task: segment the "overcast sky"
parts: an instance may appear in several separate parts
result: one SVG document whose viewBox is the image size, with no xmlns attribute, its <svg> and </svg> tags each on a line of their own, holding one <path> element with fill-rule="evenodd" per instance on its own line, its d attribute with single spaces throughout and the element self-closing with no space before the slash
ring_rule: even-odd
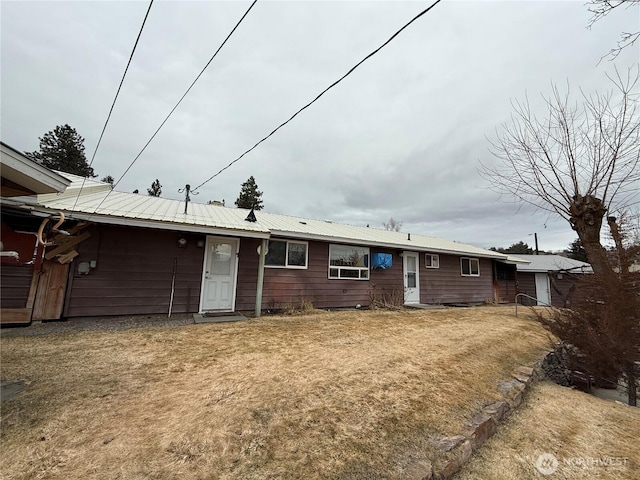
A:
<svg viewBox="0 0 640 480">
<path fill-rule="evenodd" d="M 201 188 L 194 201 L 223 200 L 232 207 L 243 181 L 253 174 L 262 192 L 266 211 L 378 227 L 391 216 L 403 222 L 403 231 L 440 237 L 484 247 L 507 246 L 521 240 L 533 245 L 533 232 L 538 233 L 541 250 L 564 249 L 576 236 L 567 223 L 498 198 L 476 172 L 480 162 L 491 164 L 488 142 L 512 113 L 511 101 L 528 95 L 536 107 L 541 93 L 549 93 L 551 81 L 589 92 L 611 88 L 605 74 L 639 61 L 640 45 L 624 50 L 615 62 L 598 61 L 615 45 L 621 32 L 640 29 L 639 9 L 618 9 L 588 29 L 590 15 L 583 1 L 459 1 L 443 1 L 292 122 L 228 170 Z M 178 199 L 185 184 L 198 185 L 241 154 L 352 67 L 431 2 L 281 2 L 259 1 L 152 143 L 117 187 L 121 191 L 145 190 L 158 177 L 165 197 Z M 91 158 L 149 2 L 1 2 L 1 137 L 4 142 L 22 151 L 38 150 L 38 139 L 57 125 L 68 123 L 85 138 L 86 155 Z M 154 2 L 109 125 L 93 165 L 99 178 L 111 174 L 117 181 L 244 12 L 251 2 Z"/>
</svg>

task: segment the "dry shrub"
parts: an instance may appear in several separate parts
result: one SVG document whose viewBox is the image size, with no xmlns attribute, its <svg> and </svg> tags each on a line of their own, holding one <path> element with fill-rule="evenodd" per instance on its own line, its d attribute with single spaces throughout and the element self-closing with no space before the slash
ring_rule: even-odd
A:
<svg viewBox="0 0 640 480">
<path fill-rule="evenodd" d="M 567 346 L 571 369 L 582 371 L 595 378 L 600 385 L 617 384 L 620 377 L 624 378 L 627 388 L 629 405 L 636 405 L 637 389 L 640 385 L 640 273 L 631 272 L 631 256 L 635 256 L 639 246 L 626 247 L 623 243 L 614 218 L 610 216 L 609 223 L 616 242 L 616 267 L 603 272 L 585 275 L 573 287 L 571 309 L 552 309 L 550 315 L 538 313 L 538 318 L 543 325 Z"/>
<path fill-rule="evenodd" d="M 378 290 L 375 282 L 368 291 L 369 305 L 371 309 L 379 309 L 398 310 L 404 308 L 405 298 L 405 294 L 404 289 L 393 288 L 390 292 L 383 288 L 380 292 Z"/>
</svg>

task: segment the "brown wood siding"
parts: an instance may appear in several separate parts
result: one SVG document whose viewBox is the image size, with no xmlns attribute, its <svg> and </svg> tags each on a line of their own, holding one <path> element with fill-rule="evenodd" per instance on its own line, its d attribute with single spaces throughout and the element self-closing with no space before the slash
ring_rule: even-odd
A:
<svg viewBox="0 0 640 480">
<path fill-rule="evenodd" d="M 186 234 L 187 248 L 178 248 L 178 232 L 119 226 L 97 225 L 88 229 L 92 234 L 90 238 L 80 244 L 78 250 L 80 254 L 72 263 L 73 273 L 65 310 L 65 317 L 168 313 L 174 265 L 177 261 L 172 313 L 198 312 L 199 307 L 200 291 L 203 261 L 205 248 L 196 246 L 198 240 L 205 241 L 205 236 L 198 234 Z M 77 270 L 78 264 L 84 261 L 96 261 L 96 266 L 86 275 L 79 274 Z"/>
<path fill-rule="evenodd" d="M 425 253 L 420 253 L 420 280 L 421 302 L 432 304 L 469 303 L 492 301 L 494 297 L 492 259 L 479 259 L 479 277 L 461 276 L 460 256 L 440 254 L 439 259 L 439 269 L 425 268 Z"/>
<path fill-rule="evenodd" d="M 523 293 L 535 298 L 537 298 L 536 295 L 535 274 L 526 272 L 517 272 L 517 287 L 518 293 Z M 519 303 L 526 305 L 533 305 L 536 303 L 531 300 L 521 296 L 518 300 L 518 304 Z"/>
<path fill-rule="evenodd" d="M 0 267 L 0 308 L 5 309 L 10 309 L 25 308 L 27 304 L 33 272 L 34 270 L 33 265 L 16 265 L 2 264 Z"/>
<path fill-rule="evenodd" d="M 370 280 L 337 280 L 328 278 L 329 243 L 310 241 L 308 249 L 308 269 L 265 268 L 262 309 L 280 309 L 289 304 L 299 305 L 302 300 L 311 301 L 316 308 L 353 307 L 358 304 L 365 306 L 369 305 L 370 293 L 391 293 L 394 289 L 403 291 L 402 258 L 393 250 L 371 248 L 369 253 L 393 253 L 392 267 L 385 270 L 370 270 Z M 236 310 L 254 310 L 258 265 L 258 256 L 256 250 L 260 240 L 242 239 L 240 245 L 238 279 L 236 306 Z"/>
<path fill-rule="evenodd" d="M 553 306 L 561 308 L 566 307 L 570 307 L 575 296 L 580 294 L 580 291 L 575 289 L 575 285 L 580 281 L 582 274 L 574 275 L 563 273 L 565 274 L 561 274 L 562 278 L 558 278 L 558 274 L 554 274 L 550 275 L 551 302 Z"/>
</svg>

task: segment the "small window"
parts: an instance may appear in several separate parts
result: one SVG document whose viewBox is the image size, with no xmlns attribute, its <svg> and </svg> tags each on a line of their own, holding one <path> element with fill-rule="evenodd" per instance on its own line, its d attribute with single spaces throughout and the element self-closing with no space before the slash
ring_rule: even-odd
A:
<svg viewBox="0 0 640 480">
<path fill-rule="evenodd" d="M 330 245 L 329 250 L 329 279 L 345 279 L 368 280 L 369 276 L 369 248 L 343 245 Z"/>
<path fill-rule="evenodd" d="M 429 254 L 427 253 L 425 257 L 425 264 L 426 268 L 430 268 L 437 269 L 439 268 L 439 255 L 437 254 Z"/>
<path fill-rule="evenodd" d="M 269 243 L 268 251 L 265 257 L 265 266 L 273 268 L 307 268 L 308 252 L 308 244 L 305 242 L 299 242 L 279 240 L 270 240 Z"/>
<path fill-rule="evenodd" d="M 479 269 L 479 260 L 476 258 L 466 258 L 462 257 L 461 260 L 461 276 L 480 276 Z"/>
</svg>

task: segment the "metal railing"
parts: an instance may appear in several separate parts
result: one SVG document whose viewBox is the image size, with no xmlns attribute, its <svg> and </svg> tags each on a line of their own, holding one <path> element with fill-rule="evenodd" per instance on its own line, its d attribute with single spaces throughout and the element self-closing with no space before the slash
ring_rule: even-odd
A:
<svg viewBox="0 0 640 480">
<path fill-rule="evenodd" d="M 552 305 L 545 302 L 541 302 L 536 298 L 532 296 L 522 293 L 517 293 L 515 297 L 515 314 L 517 317 L 518 313 L 518 297 L 525 297 L 535 301 L 536 305 L 541 304 L 545 306 L 552 306 Z"/>
</svg>

